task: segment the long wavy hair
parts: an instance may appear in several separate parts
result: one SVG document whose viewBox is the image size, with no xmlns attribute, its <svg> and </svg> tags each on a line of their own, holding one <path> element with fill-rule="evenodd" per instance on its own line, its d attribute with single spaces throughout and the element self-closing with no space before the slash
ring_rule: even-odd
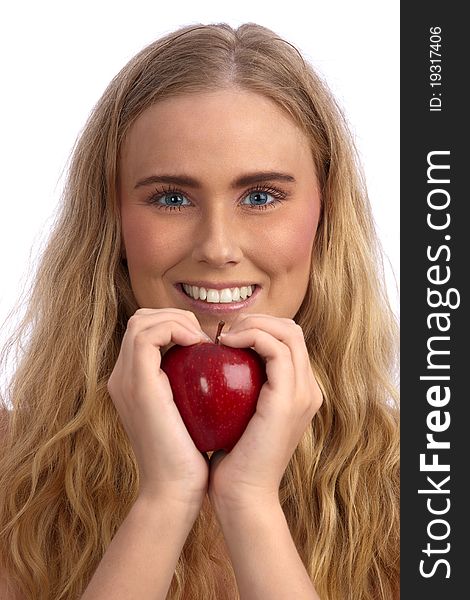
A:
<svg viewBox="0 0 470 600">
<path fill-rule="evenodd" d="M 284 474 L 279 491 L 281 504 L 300 556 L 322 600 L 392 600 L 399 585 L 399 425 L 396 380 L 397 358 L 397 325 L 385 291 L 381 251 L 354 145 L 343 115 L 324 82 L 293 46 L 263 26 L 247 23 L 236 29 L 224 24 L 187 26 L 154 42 L 137 54 L 114 78 L 94 108 L 73 150 L 60 211 L 37 271 L 24 320 L 8 348 L 19 347 L 22 353 L 2 403 L 10 412 L 0 460 L 0 562 L 25 597 L 37 600 L 75 599 L 82 594 L 110 542 L 137 496 L 139 483 L 136 459 L 106 387 L 115 363 L 128 318 L 138 308 L 121 254 L 121 233 L 117 186 L 119 149 L 131 125 L 142 112 L 160 99 L 234 86 L 264 95 L 285 111 L 309 138 L 321 188 L 322 212 L 314 244 L 308 290 L 295 319 L 302 327 L 314 371 L 324 394 L 323 405 L 302 438 Z M 186 541 L 168 593 L 172 599 L 217 599 L 214 568 L 236 589 L 232 565 L 214 554 L 212 548 L 217 525 L 206 501 Z"/>
</svg>

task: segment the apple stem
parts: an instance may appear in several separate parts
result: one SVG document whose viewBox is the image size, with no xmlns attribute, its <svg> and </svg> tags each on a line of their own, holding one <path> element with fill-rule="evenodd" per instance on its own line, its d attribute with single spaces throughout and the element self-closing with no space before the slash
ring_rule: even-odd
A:
<svg viewBox="0 0 470 600">
<path fill-rule="evenodd" d="M 222 330 L 225 324 L 225 322 L 224 321 L 220 321 L 218 325 L 218 327 L 215 340 L 215 344 L 219 344 L 219 337 Z"/>
</svg>

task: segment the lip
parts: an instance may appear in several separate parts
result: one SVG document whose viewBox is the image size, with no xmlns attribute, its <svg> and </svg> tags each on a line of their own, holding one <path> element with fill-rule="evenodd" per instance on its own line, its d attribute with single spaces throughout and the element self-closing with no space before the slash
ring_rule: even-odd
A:
<svg viewBox="0 0 470 600">
<path fill-rule="evenodd" d="M 184 291 L 180 282 L 174 286 L 185 300 L 195 311 L 213 314 L 230 313 L 248 307 L 253 304 L 261 290 L 261 287 L 257 284 L 251 296 L 244 300 L 239 302 L 223 303 L 207 303 L 206 301 L 196 300 L 188 296 Z M 212 285 L 211 283 L 212 289 L 223 289 L 226 287 L 242 287 L 236 285 L 220 286 L 220 287 Z M 200 287 L 205 287 L 201 281 Z M 195 283 L 189 285 L 199 285 Z"/>
</svg>

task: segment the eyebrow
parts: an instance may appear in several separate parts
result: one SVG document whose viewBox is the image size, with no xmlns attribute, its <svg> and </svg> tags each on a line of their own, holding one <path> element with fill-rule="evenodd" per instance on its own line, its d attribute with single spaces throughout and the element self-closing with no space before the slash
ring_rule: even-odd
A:
<svg viewBox="0 0 470 600">
<path fill-rule="evenodd" d="M 265 171 L 246 174 L 239 177 L 231 183 L 231 188 L 235 189 L 262 182 L 269 181 L 278 181 L 290 183 L 296 183 L 295 178 L 290 174 L 273 171 Z M 191 177 L 183 175 L 171 175 L 164 174 L 160 175 L 152 175 L 138 181 L 134 189 L 153 184 L 160 183 L 182 185 L 197 189 L 201 189 L 202 185 L 199 181 Z"/>
</svg>

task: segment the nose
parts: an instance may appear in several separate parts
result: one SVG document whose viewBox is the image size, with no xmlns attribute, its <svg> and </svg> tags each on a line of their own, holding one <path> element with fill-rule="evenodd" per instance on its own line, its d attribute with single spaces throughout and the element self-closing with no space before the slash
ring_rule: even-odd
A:
<svg viewBox="0 0 470 600">
<path fill-rule="evenodd" d="M 233 213 L 227 205 L 227 200 L 213 205 L 202 213 L 194 239 L 192 258 L 197 262 L 203 262 L 210 266 L 218 268 L 226 266 L 231 263 L 235 264 L 239 263 L 242 257 L 242 250 L 240 245 L 241 239 L 240 232 Z"/>
</svg>

